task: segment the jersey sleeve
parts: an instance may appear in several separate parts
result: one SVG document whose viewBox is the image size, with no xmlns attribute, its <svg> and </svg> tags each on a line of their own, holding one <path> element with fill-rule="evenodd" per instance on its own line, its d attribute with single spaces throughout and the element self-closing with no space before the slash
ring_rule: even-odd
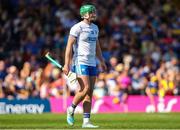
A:
<svg viewBox="0 0 180 130">
<path fill-rule="evenodd" d="M 71 36 L 78 37 L 80 33 L 80 27 L 76 25 L 74 25 L 70 30 L 70 34 Z"/>
</svg>

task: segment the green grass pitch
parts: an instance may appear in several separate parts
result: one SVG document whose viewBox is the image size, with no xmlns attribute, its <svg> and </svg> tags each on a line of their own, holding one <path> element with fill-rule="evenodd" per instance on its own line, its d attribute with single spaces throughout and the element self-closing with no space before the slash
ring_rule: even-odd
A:
<svg viewBox="0 0 180 130">
<path fill-rule="evenodd" d="M 92 114 L 91 116 L 91 120 L 95 125 L 99 125 L 101 127 L 98 129 L 151 129 L 180 129 L 180 113 L 156 113 L 152 114 L 138 113 L 132 113 L 122 114 L 117 113 L 113 114 Z M 7 129 L 52 129 L 50 130 L 57 129 L 83 129 L 81 128 L 82 122 L 82 114 L 76 114 L 75 117 L 75 125 L 73 126 L 68 126 L 66 122 L 66 115 L 64 114 L 52 114 L 49 113 L 45 114 L 36 114 L 38 115 L 32 114 L 16 114 L 0 115 L 0 130 Z"/>
</svg>

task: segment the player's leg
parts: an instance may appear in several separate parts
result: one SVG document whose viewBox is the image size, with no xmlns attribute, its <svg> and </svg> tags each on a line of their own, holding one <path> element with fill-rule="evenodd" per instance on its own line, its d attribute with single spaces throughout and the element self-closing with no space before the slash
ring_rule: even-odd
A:
<svg viewBox="0 0 180 130">
<path fill-rule="evenodd" d="M 74 123 L 74 112 L 77 105 L 83 100 L 90 88 L 89 76 L 84 73 L 80 71 L 78 71 L 77 75 L 78 73 L 77 79 L 79 83 L 80 87 L 80 90 L 76 93 L 74 98 L 70 107 L 68 107 L 67 112 L 67 121 L 69 125 L 73 125 Z M 78 68 L 76 69 L 80 70 L 83 68 Z"/>
<path fill-rule="evenodd" d="M 85 97 L 83 101 L 83 107 L 84 113 L 90 113 L 91 112 L 91 108 L 92 98 L 94 86 L 96 78 L 96 76 L 90 76 L 89 78 L 90 84 L 90 88 Z"/>
<path fill-rule="evenodd" d="M 70 107 L 68 107 L 67 112 L 67 121 L 69 125 L 73 125 L 74 123 L 74 112 L 76 107 L 85 97 L 90 88 L 89 80 L 89 76 L 78 76 L 78 79 L 77 77 L 80 86 L 80 90 L 76 93 L 73 99 L 72 103 Z"/>
<path fill-rule="evenodd" d="M 77 106 L 85 97 L 89 91 L 90 89 L 90 87 L 89 76 L 78 76 L 78 78 L 77 78 L 80 85 L 80 90 L 76 93 L 72 103 L 73 104 Z"/>
<path fill-rule="evenodd" d="M 91 125 L 90 118 L 91 111 L 92 99 L 93 91 L 96 78 L 95 76 L 91 76 L 90 79 L 90 89 L 85 97 L 83 101 L 83 108 L 84 112 L 83 117 L 83 123 L 82 127 L 85 128 L 98 128 L 98 126 L 96 126 L 92 124 Z"/>
<path fill-rule="evenodd" d="M 96 79 L 97 72 L 96 71 L 96 67 L 89 67 L 89 70 L 90 74 L 89 72 L 90 77 L 89 75 L 90 88 L 85 97 L 83 101 L 83 108 L 84 112 L 83 117 L 83 123 L 82 127 L 85 128 L 96 128 L 99 126 L 92 125 L 90 121 L 91 108 L 92 102 L 92 97 L 95 83 Z"/>
</svg>

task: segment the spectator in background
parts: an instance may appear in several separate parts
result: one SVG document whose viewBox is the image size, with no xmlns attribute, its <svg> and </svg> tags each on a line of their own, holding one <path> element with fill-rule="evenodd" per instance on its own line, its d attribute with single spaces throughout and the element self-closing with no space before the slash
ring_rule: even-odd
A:
<svg viewBox="0 0 180 130">
<path fill-rule="evenodd" d="M 105 80 L 106 76 L 106 74 L 104 73 L 100 73 L 102 74 L 99 74 L 95 84 L 95 89 L 94 87 L 93 95 L 95 99 L 94 108 L 93 106 L 92 113 L 97 113 L 99 109 L 99 108 L 104 102 L 103 97 L 107 95 L 107 88 Z"/>
<path fill-rule="evenodd" d="M 140 95 L 144 95 L 144 91 L 147 85 L 148 81 L 146 77 L 141 74 L 140 70 L 139 70 L 135 72 L 134 72 L 132 76 L 132 82 L 131 86 L 132 84 L 132 89 L 131 93 L 134 94 Z"/>
<path fill-rule="evenodd" d="M 2 83 L 2 81 L 0 81 L 0 99 L 3 98 L 5 98 L 5 94 L 3 90 Z"/>
<path fill-rule="evenodd" d="M 110 70 L 108 71 L 113 73 L 115 70 L 116 65 L 117 67 L 118 61 L 117 57 L 112 56 L 109 61 L 110 65 L 109 69 Z"/>
<path fill-rule="evenodd" d="M 45 98 L 49 98 L 49 94 L 50 82 L 51 79 L 50 79 L 53 68 L 53 65 L 50 63 L 48 63 L 45 67 L 43 72 L 42 73 L 42 74 L 39 78 L 40 83 L 39 84 L 40 98 L 44 99 Z"/>
<path fill-rule="evenodd" d="M 119 74 L 116 79 L 119 91 L 119 93 L 118 97 L 114 99 L 114 103 L 118 103 L 118 102 L 123 106 L 124 112 L 128 112 L 127 100 L 128 98 L 129 90 L 131 90 L 131 79 L 128 75 L 128 72 L 129 68 L 126 68 L 123 64 L 119 64 L 117 67 L 119 68 L 116 68 L 120 70 L 118 70 L 119 72 Z"/>
<path fill-rule="evenodd" d="M 0 98 L 4 98 L 5 96 L 5 94 L 3 88 L 3 82 L 5 78 L 7 73 L 6 74 L 5 65 L 4 61 L 0 60 Z"/>
<path fill-rule="evenodd" d="M 150 81 L 149 81 L 147 86 L 145 90 L 148 97 L 149 97 L 151 106 L 152 106 L 153 110 L 156 110 L 155 100 L 155 96 L 159 95 L 158 94 L 158 81 L 156 76 L 152 73 L 151 75 L 150 73 Z"/>
<path fill-rule="evenodd" d="M 3 84 L 5 95 L 6 93 L 5 97 L 9 99 L 13 99 L 17 97 L 16 84 L 18 77 L 18 72 L 17 67 L 13 66 L 9 66 L 11 67 L 8 67 L 8 73 L 6 77 L 5 76 L 5 80 Z"/>
<path fill-rule="evenodd" d="M 116 81 L 116 76 L 118 76 L 114 73 L 110 73 L 106 74 L 106 81 L 105 79 L 108 91 L 108 95 L 111 96 L 118 96 L 119 94 L 119 88 Z"/>
<path fill-rule="evenodd" d="M 66 88 L 65 80 L 64 80 L 60 71 L 58 68 L 53 68 L 51 76 L 52 80 L 52 81 L 50 85 L 50 89 L 49 87 L 50 91 L 49 89 L 50 96 L 52 96 L 58 98 L 63 95 L 64 90 L 62 89 Z"/>
<path fill-rule="evenodd" d="M 2 82 L 5 78 L 7 74 L 5 64 L 3 60 L 0 60 L 0 81 Z"/>
</svg>

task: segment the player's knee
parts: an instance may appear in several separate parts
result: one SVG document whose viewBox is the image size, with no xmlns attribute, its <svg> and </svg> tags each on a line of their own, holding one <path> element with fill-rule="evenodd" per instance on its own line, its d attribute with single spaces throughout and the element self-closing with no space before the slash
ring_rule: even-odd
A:
<svg viewBox="0 0 180 130">
<path fill-rule="evenodd" d="M 86 95 L 90 90 L 89 86 L 85 86 L 83 90 L 83 93 Z"/>
</svg>

